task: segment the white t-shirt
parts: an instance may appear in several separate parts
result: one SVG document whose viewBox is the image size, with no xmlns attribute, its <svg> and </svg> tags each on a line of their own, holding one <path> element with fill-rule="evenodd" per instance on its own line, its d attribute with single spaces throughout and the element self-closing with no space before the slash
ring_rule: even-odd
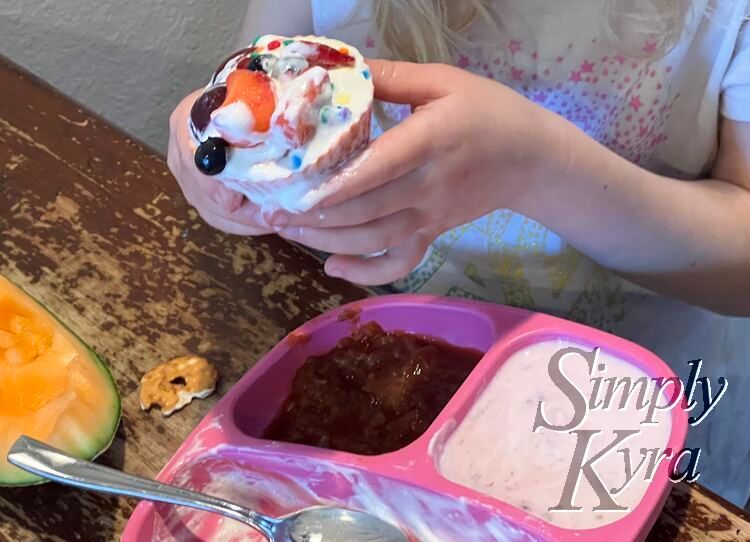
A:
<svg viewBox="0 0 750 542">
<path fill-rule="evenodd" d="M 716 155 L 720 116 L 750 123 L 750 26 L 747 22 L 749 0 L 697 0 L 679 42 L 664 56 L 653 58 L 656 42 L 644 39 L 641 54 L 627 55 L 608 39 L 602 24 L 603 0 L 523 0 L 497 3 L 502 23 L 500 29 L 478 22 L 466 32 L 475 46 L 457 57 L 457 66 L 495 79 L 545 107 L 564 116 L 602 144 L 643 167 L 678 178 L 693 179 L 706 176 Z M 702 483 L 742 506 L 750 493 L 750 431 L 737 432 L 737 426 L 750 427 L 750 417 L 744 396 L 750 389 L 750 319 L 728 318 L 651 293 L 606 271 L 537 222 L 507 210 L 500 210 L 444 234 L 435 242 L 423 261 L 407 278 L 393 285 L 399 290 L 489 300 L 557 314 L 621 335 L 652 350 L 668 362 L 684 381 L 688 376 L 688 360 L 703 358 L 703 376 L 728 378 L 729 390 L 704 423 L 690 429 L 689 445 L 701 446 Z M 380 52 L 368 13 L 352 14 L 352 0 L 312 0 L 315 32 L 350 42 L 371 57 Z"/>
</svg>

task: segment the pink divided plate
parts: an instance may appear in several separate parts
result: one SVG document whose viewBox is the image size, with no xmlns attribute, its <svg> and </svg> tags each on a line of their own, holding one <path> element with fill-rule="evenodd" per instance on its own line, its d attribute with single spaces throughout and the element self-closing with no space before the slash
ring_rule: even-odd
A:
<svg viewBox="0 0 750 542">
<path fill-rule="evenodd" d="M 650 376 L 674 377 L 672 370 L 652 353 L 632 343 L 600 331 L 554 317 L 498 305 L 463 300 L 414 295 L 394 295 L 368 299 L 328 312 L 310 321 L 285 338 L 260 361 L 226 395 L 201 422 L 158 476 L 160 480 L 211 493 L 277 516 L 314 504 L 336 504 L 367 511 L 402 527 L 415 542 L 571 540 L 582 542 L 644 540 L 667 498 L 672 483 L 668 480 L 668 461 L 661 462 L 641 502 L 623 518 L 602 527 L 577 531 L 557 527 L 509 504 L 454 483 L 440 475 L 432 451 L 439 450 L 505 360 L 523 347 L 555 337 L 597 347 L 637 366 Z M 486 351 L 484 357 L 428 430 L 411 444 L 396 452 L 370 457 L 259 438 L 287 396 L 293 376 L 308 356 L 324 353 L 352 331 L 355 312 L 359 322 L 377 321 L 385 330 L 401 330 L 441 338 L 454 345 Z M 212 514 L 143 502 L 138 505 L 122 534 L 125 542 L 157 540 L 263 540 L 248 528 Z M 683 448 L 687 430 L 687 413 L 681 408 L 674 408 L 668 447 L 677 450 Z"/>
</svg>

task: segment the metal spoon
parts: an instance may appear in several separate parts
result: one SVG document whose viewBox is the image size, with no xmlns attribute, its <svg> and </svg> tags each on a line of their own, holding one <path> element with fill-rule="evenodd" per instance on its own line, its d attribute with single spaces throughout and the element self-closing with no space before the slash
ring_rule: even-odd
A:
<svg viewBox="0 0 750 542">
<path fill-rule="evenodd" d="M 25 436 L 21 436 L 10 449 L 7 457 L 9 462 L 23 469 L 53 481 L 89 490 L 185 506 L 223 515 L 249 525 L 261 533 L 271 542 L 407 542 L 405 535 L 395 527 L 367 513 L 335 507 L 312 507 L 278 518 L 270 517 L 221 499 L 185 489 L 124 473 L 120 471 L 75 458 L 57 449 Z"/>
</svg>

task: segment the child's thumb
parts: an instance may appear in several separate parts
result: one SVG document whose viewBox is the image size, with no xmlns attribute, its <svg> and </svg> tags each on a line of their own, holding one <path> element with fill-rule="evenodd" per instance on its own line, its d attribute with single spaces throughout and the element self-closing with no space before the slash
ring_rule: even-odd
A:
<svg viewBox="0 0 750 542">
<path fill-rule="evenodd" d="M 414 106 L 422 105 L 446 95 L 446 80 L 449 76 L 451 68 L 445 65 L 433 64 L 424 64 L 376 59 L 366 59 L 373 79 L 376 99 L 394 103 L 407 104 Z"/>
</svg>

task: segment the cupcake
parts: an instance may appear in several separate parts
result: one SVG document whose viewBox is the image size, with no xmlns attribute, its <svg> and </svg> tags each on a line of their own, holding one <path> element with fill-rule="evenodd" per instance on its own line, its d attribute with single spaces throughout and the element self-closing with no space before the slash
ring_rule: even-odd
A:
<svg viewBox="0 0 750 542">
<path fill-rule="evenodd" d="M 255 39 L 250 46 L 232 55 L 221 64 L 191 110 L 189 128 L 195 149 L 195 165 L 201 172 L 214 177 L 265 209 L 279 208 L 293 212 L 302 212 L 313 206 L 332 190 L 325 184 L 332 174 L 365 147 L 369 140 L 373 95 L 374 91 L 369 69 L 358 50 L 340 41 L 316 36 L 287 37 L 266 35 Z"/>
</svg>

